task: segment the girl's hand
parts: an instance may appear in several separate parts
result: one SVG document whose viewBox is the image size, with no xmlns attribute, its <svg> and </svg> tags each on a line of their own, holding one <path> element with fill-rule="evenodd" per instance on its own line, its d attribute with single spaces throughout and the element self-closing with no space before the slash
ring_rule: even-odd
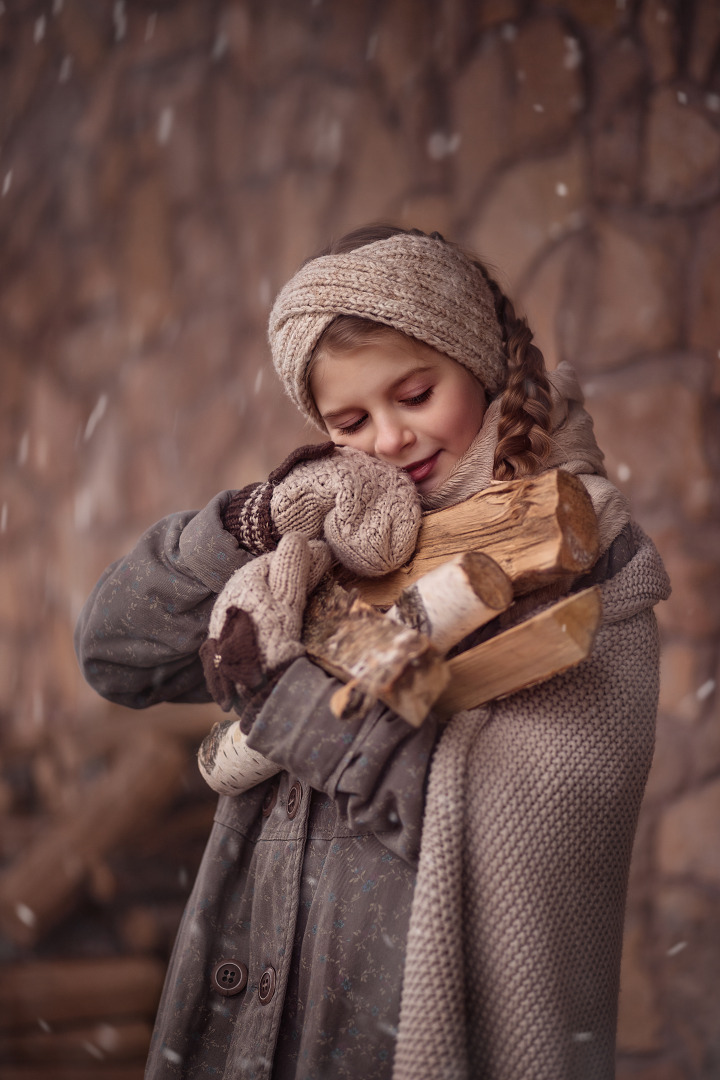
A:
<svg viewBox="0 0 720 1080">
<path fill-rule="evenodd" d="M 409 560 L 414 550 L 421 517 L 420 501 L 414 485 L 406 473 L 359 450 L 327 443 L 321 446 L 300 448 L 272 475 L 266 484 L 244 489 L 231 502 L 225 514 L 225 524 L 243 546 L 254 552 L 271 550 L 281 535 L 298 531 L 308 538 L 326 538 L 335 559 L 360 576 L 380 576 L 397 568 Z"/>
<path fill-rule="evenodd" d="M 261 556 L 237 570 L 229 580 L 214 605 L 209 624 L 209 638 L 199 651 L 210 693 L 226 712 L 238 695 L 246 697 L 259 691 L 276 672 L 305 652 L 300 640 L 306 598 L 330 566 L 331 558 L 327 545 L 321 540 L 309 540 L 297 531 L 282 537 L 276 550 Z"/>
</svg>

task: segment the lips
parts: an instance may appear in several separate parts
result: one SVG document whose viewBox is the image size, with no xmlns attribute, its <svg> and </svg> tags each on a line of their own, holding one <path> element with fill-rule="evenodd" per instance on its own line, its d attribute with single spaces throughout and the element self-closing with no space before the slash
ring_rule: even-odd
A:
<svg viewBox="0 0 720 1080">
<path fill-rule="evenodd" d="M 404 471 L 406 471 L 414 483 L 417 484 L 426 479 L 435 467 L 440 451 L 438 450 L 431 456 L 404 467 Z"/>
</svg>

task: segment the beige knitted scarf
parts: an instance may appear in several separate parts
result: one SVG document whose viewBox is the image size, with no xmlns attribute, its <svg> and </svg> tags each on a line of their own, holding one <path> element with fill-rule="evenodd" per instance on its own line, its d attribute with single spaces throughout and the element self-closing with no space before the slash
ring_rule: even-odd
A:
<svg viewBox="0 0 720 1080">
<path fill-rule="evenodd" d="M 541 686 L 488 706 L 459 713 L 450 720 L 437 744 L 429 778 L 420 859 L 409 933 L 393 1080 L 613 1080 L 617 997 L 626 883 L 637 814 L 652 753 L 657 691 L 657 640 L 651 606 L 669 593 L 667 579 L 651 541 L 635 530 L 639 553 L 618 577 L 603 587 L 604 619 L 593 656 L 581 666 Z M 626 501 L 603 476 L 602 460 L 573 370 L 563 365 L 551 375 L 554 448 L 551 465 L 576 473 L 586 485 L 598 514 L 603 549 L 629 520 Z M 479 436 L 431 503 L 447 506 L 490 484 L 497 433 L 497 409 L 491 405 Z"/>
</svg>

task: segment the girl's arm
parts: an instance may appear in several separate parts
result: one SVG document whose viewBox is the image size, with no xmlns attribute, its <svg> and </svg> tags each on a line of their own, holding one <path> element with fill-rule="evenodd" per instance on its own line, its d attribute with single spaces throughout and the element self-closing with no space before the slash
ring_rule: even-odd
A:
<svg viewBox="0 0 720 1080">
<path fill-rule="evenodd" d="M 75 648 L 83 675 L 96 691 L 110 700 L 134 708 L 142 708 L 162 701 L 195 702 L 211 701 L 197 652 L 207 635 L 208 622 L 213 602 L 233 572 L 252 558 L 223 526 L 222 513 L 235 492 L 227 491 L 216 496 L 202 511 L 172 514 L 148 529 L 128 556 L 111 565 L 101 577 L 82 610 L 75 632 Z"/>
<path fill-rule="evenodd" d="M 246 744 L 316 790 L 324 791 L 338 802 L 350 825 L 362 832 L 373 831 L 386 846 L 412 865 L 417 864 L 427 774 L 438 729 L 438 722 L 431 714 L 417 730 L 380 704 L 362 719 L 340 720 L 332 712 L 328 703 L 339 683 L 305 658 L 296 660 L 282 676 L 254 720 Z"/>
</svg>

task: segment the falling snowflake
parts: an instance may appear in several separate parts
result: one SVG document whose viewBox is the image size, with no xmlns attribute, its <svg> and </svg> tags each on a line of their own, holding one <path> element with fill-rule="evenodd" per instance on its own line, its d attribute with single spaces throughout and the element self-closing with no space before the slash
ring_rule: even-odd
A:
<svg viewBox="0 0 720 1080">
<path fill-rule="evenodd" d="M 700 702 L 704 701 L 712 694 L 715 689 L 716 684 L 714 679 L 709 679 L 699 687 L 696 692 L 696 697 Z"/>
<path fill-rule="evenodd" d="M 18 902 L 15 907 L 15 913 L 18 919 L 27 927 L 33 927 L 36 923 L 37 919 L 34 911 L 29 906 L 22 902 Z"/>
<path fill-rule="evenodd" d="M 217 61 L 221 59 L 226 53 L 228 46 L 228 38 L 226 33 L 224 30 L 220 30 L 216 36 L 212 48 L 212 59 Z"/>
<path fill-rule="evenodd" d="M 555 186 L 555 190 L 556 194 L 560 197 L 567 197 L 569 190 L 567 185 L 563 182 L 558 182 Z"/>
<path fill-rule="evenodd" d="M 582 52 L 578 39 L 571 36 L 564 37 L 565 53 L 563 60 L 563 66 L 568 70 L 575 70 L 580 66 L 582 59 Z"/>
<path fill-rule="evenodd" d="M 427 151 L 428 155 L 432 160 L 437 161 L 441 160 L 457 152 L 460 145 L 461 139 L 460 133 L 447 134 L 439 131 L 431 134 L 428 139 L 427 146 Z"/>
<path fill-rule="evenodd" d="M 37 45 L 44 38 L 46 26 L 46 20 L 45 16 L 41 16 L 35 21 L 33 39 Z"/>
<path fill-rule="evenodd" d="M 627 464 L 623 463 L 619 463 L 617 467 L 617 475 L 620 482 L 625 482 L 629 481 L 631 474 L 631 469 Z"/>
<path fill-rule="evenodd" d="M 168 142 L 172 129 L 174 117 L 174 111 L 172 107 L 168 106 L 161 111 L 158 122 L 157 131 L 157 140 L 162 146 Z"/>
<path fill-rule="evenodd" d="M 115 30 L 115 40 L 120 41 L 124 39 L 127 31 L 127 19 L 124 0 L 116 0 L 113 9 L 113 19 Z"/>
<path fill-rule="evenodd" d="M 99 398 L 90 415 L 86 424 L 83 436 L 83 441 L 87 442 L 92 436 L 99 422 L 105 414 L 108 402 L 108 394 L 102 393 Z"/>
<path fill-rule="evenodd" d="M 65 56 L 61 64 L 58 78 L 60 83 L 64 83 L 68 81 L 72 72 L 73 61 L 71 56 Z"/>
<path fill-rule="evenodd" d="M 9 192 L 11 186 L 13 173 L 10 169 L 6 174 L 3 181 L 2 188 L 2 198 Z"/>
<path fill-rule="evenodd" d="M 668 949 L 666 953 L 667 957 L 673 957 L 678 954 L 682 951 L 687 947 L 687 941 L 680 941 Z"/>
</svg>

